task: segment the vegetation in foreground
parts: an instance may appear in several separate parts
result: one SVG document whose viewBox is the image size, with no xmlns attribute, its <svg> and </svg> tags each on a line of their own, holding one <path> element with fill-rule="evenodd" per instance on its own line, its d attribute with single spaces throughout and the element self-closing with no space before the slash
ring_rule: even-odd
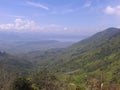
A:
<svg viewBox="0 0 120 90">
<path fill-rule="evenodd" d="M 58 54 L 57 51 L 51 50 L 53 51 L 47 51 L 41 54 L 37 53 L 32 54 L 26 61 L 26 59 L 10 55 L 4 52 L 0 52 L 0 90 L 76 90 L 101 90 L 102 87 L 102 90 L 119 90 L 120 88 L 120 36 L 120 29 L 111 28 L 99 33 L 81 42 L 77 43 L 70 47 L 65 49 L 66 50 L 58 50 Z M 40 71 L 38 74 L 36 70 Z M 21 73 L 23 74 L 18 74 Z"/>
</svg>

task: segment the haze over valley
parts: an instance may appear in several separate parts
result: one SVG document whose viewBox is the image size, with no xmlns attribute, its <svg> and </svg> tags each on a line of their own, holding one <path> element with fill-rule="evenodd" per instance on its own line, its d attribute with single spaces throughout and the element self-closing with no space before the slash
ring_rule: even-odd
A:
<svg viewBox="0 0 120 90">
<path fill-rule="evenodd" d="M 120 0 L 103 0 L 105 1 L 97 0 L 64 0 L 60 1 L 56 0 L 1 0 L 0 3 L 0 90 L 120 90 Z"/>
</svg>

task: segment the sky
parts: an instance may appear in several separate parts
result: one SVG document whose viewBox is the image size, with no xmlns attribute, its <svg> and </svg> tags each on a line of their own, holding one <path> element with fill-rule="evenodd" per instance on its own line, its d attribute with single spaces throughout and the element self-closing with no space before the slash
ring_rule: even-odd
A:
<svg viewBox="0 0 120 90">
<path fill-rule="evenodd" d="M 111 27 L 120 27 L 120 0 L 0 0 L 0 31 L 25 32 L 32 32 L 52 34 L 75 35 L 90 35 L 97 32 L 105 29 Z"/>
</svg>

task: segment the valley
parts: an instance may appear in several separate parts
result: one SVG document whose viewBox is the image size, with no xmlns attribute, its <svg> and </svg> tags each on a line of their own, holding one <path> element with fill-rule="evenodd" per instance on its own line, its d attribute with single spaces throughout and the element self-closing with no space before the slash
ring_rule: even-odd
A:
<svg viewBox="0 0 120 90">
<path fill-rule="evenodd" d="M 100 90 L 101 89 L 100 85 L 103 83 L 104 84 L 104 88 L 112 88 L 109 90 L 119 90 L 120 86 L 120 34 L 120 29 L 118 28 L 109 28 L 99 32 L 92 36 L 82 40 L 82 41 L 77 42 L 65 47 L 59 48 L 54 46 L 53 43 L 57 43 L 61 46 L 57 41 L 44 41 L 38 42 L 31 43 L 37 45 L 37 43 L 39 47 L 42 43 L 45 48 L 45 45 L 50 45 L 55 48 L 51 48 L 44 50 L 38 50 L 37 48 L 37 52 L 34 48 L 34 51 L 25 53 L 21 54 L 14 55 L 13 53 L 7 53 L 7 49 L 5 52 L 1 51 L 0 54 L 0 67 L 1 76 L 4 75 L 9 78 L 9 75 L 13 74 L 18 78 L 15 80 L 18 80 L 14 85 L 21 83 L 31 85 L 32 87 L 33 88 L 28 90 L 44 90 L 42 89 L 49 90 L 74 90 L 78 88 L 78 90 L 91 90 L 90 88 L 92 88 L 92 90 Z M 27 44 L 22 44 L 26 46 L 25 47 L 25 49 L 29 49 L 27 47 L 32 44 L 30 43 L 32 42 L 28 42 Z M 15 78 L 11 76 L 12 78 L 5 80 L 7 81 L 8 80 L 11 85 L 11 81 Z M 3 88 L 5 87 L 9 87 L 9 85 L 7 86 L 2 86 Z M 2 81 L 2 79 L 0 79 L 0 84 Z M 111 84 L 111 87 L 107 86 Z M 3 83 L 6 84 L 6 82 Z M 4 89 L 7 90 L 9 89 Z"/>
</svg>

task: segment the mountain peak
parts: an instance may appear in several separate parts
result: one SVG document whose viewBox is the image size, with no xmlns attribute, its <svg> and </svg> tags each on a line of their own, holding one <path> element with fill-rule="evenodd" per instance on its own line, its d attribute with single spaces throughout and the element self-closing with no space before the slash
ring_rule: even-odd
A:
<svg viewBox="0 0 120 90">
<path fill-rule="evenodd" d="M 120 28 L 111 27 L 109 28 L 108 28 L 104 31 L 111 31 L 109 30 L 113 31 L 117 31 L 120 30 Z"/>
</svg>

